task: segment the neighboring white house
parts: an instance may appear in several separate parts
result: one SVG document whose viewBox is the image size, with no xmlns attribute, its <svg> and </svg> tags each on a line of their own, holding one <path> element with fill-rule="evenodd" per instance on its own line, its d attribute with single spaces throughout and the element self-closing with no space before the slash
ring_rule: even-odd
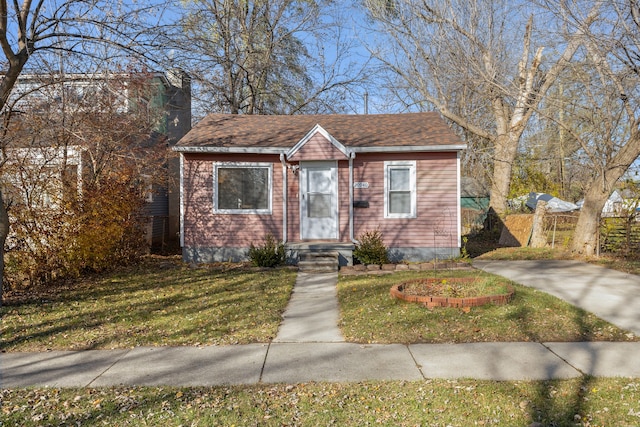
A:
<svg viewBox="0 0 640 427">
<path fill-rule="evenodd" d="M 35 208 L 39 207 L 53 209 L 59 208 L 64 195 L 63 191 L 72 191 L 78 196 L 82 196 L 83 178 L 83 163 L 82 146 L 70 146 L 66 147 L 26 147 L 7 149 L 7 159 L 3 159 L 0 152 L 0 158 L 5 164 L 4 170 L 9 172 L 3 175 L 4 197 L 10 203 L 20 203 Z M 67 186 L 60 185 L 64 178 L 67 182 Z"/>
<path fill-rule="evenodd" d="M 640 197 L 627 190 L 614 190 L 606 202 L 602 210 L 602 217 L 615 217 L 626 216 L 633 212 L 637 212 L 640 207 Z M 576 204 L 581 208 L 585 200 L 581 200 Z"/>
<path fill-rule="evenodd" d="M 79 105 L 92 105 L 91 100 L 98 97 L 102 91 L 109 91 L 110 98 L 118 113 L 128 113 L 143 106 L 152 114 L 155 134 L 163 137 L 140 143 L 152 144 L 154 140 L 162 140 L 172 146 L 191 129 L 191 97 L 190 78 L 179 69 L 165 73 L 157 72 L 143 73 L 142 77 L 136 74 L 120 73 L 66 74 L 61 75 L 26 73 L 20 77 L 7 104 L 14 114 L 19 116 L 21 112 L 36 111 L 46 108 L 49 115 L 64 114 L 65 103 Z M 66 146 L 48 146 L 46 137 L 30 135 L 29 123 L 25 123 L 19 136 L 9 143 L 5 142 L 1 156 L 6 153 L 6 159 L 1 158 L 5 174 L 2 178 L 6 198 L 14 198 L 16 203 L 54 209 L 59 206 L 64 192 L 72 191 L 82 196 L 83 182 L 90 170 L 88 166 L 89 158 L 80 141 L 70 141 Z M 167 173 L 171 179 L 167 179 L 168 188 L 155 189 L 148 199 L 147 214 L 149 218 L 148 240 L 153 245 L 168 245 L 174 238 L 176 246 L 179 229 L 179 163 L 176 155 L 169 163 Z M 128 83 L 137 78 L 144 78 L 147 90 L 134 92 Z M 63 177 L 67 185 L 63 186 Z"/>
</svg>

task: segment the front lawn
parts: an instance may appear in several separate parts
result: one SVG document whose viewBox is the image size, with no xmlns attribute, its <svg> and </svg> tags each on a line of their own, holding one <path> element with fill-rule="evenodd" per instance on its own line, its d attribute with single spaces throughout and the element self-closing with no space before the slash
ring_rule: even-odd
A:
<svg viewBox="0 0 640 427">
<path fill-rule="evenodd" d="M 29 351 L 127 348 L 137 346 L 239 344 L 270 341 L 275 335 L 295 281 L 296 272 L 287 268 L 262 271 L 234 266 L 191 269 L 179 262 L 159 259 L 147 261 L 141 265 L 103 276 L 88 278 L 71 286 L 31 292 L 24 296 L 12 295 L 0 310 L 2 331 L 0 339 L 0 348 L 4 351 Z"/>
<path fill-rule="evenodd" d="M 21 296 L 12 295 L 0 310 L 2 330 L 0 345 L 3 351 L 29 351 L 127 348 L 137 346 L 240 344 L 256 342 L 268 342 L 275 336 L 295 280 L 295 271 L 290 269 L 254 270 L 235 265 L 191 269 L 179 262 L 160 259 L 107 275 L 89 278 L 72 286 Z M 433 276 L 433 271 L 395 273 L 386 275 L 341 276 L 338 283 L 338 292 L 341 309 L 341 326 L 347 341 L 366 343 L 444 343 L 502 341 L 625 341 L 637 339 L 605 321 L 542 292 L 513 284 L 516 291 L 514 299 L 506 306 L 489 305 L 466 310 L 451 308 L 427 309 L 423 306 L 393 299 L 389 295 L 390 286 L 400 281 Z M 444 270 L 437 273 L 440 278 L 488 274 L 480 271 L 463 272 Z"/>
<path fill-rule="evenodd" d="M 405 280 L 427 277 L 445 278 L 485 276 L 489 274 L 477 270 L 465 271 L 451 271 L 441 270 L 436 273 L 432 271 L 395 273 L 386 275 L 341 276 L 338 283 L 338 294 L 341 310 L 341 326 L 347 341 L 363 343 L 452 343 L 497 341 L 502 342 L 529 341 L 543 342 L 600 341 L 625 341 L 638 340 L 634 336 L 595 316 L 548 294 L 510 282 L 515 289 L 515 295 L 511 302 L 505 306 L 488 305 L 467 310 L 456 308 L 442 308 L 428 309 L 421 305 L 391 298 L 388 293 L 392 285 Z"/>
</svg>

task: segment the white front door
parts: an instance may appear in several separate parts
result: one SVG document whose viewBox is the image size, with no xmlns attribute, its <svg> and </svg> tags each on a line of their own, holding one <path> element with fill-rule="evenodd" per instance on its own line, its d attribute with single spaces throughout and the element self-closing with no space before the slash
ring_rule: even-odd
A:
<svg viewBox="0 0 640 427">
<path fill-rule="evenodd" d="M 300 162 L 300 201 L 301 223 L 301 236 L 302 240 L 313 239 L 338 239 L 338 204 L 337 195 L 338 191 L 337 162 Z"/>
</svg>

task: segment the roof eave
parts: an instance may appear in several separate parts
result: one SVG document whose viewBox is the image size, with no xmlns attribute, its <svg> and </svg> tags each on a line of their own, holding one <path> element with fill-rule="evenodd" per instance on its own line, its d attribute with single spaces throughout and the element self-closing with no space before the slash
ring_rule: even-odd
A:
<svg viewBox="0 0 640 427">
<path fill-rule="evenodd" d="M 174 146 L 171 150 L 184 153 L 210 153 L 233 154 L 281 154 L 287 152 L 288 147 L 207 147 L 179 146 Z"/>
<path fill-rule="evenodd" d="M 370 153 L 393 152 L 445 152 L 465 150 L 468 146 L 465 144 L 452 144 L 450 145 L 424 146 L 395 146 L 373 147 L 352 147 L 351 150 L 356 153 Z"/>
<path fill-rule="evenodd" d="M 205 153 L 236 154 L 283 154 L 288 152 L 291 148 L 285 147 L 214 147 L 174 146 L 171 150 L 184 153 Z M 425 146 L 395 146 L 373 147 L 346 147 L 348 151 L 359 153 L 418 152 L 441 152 L 460 151 L 467 148 L 467 144 L 453 144 L 449 145 Z"/>
</svg>

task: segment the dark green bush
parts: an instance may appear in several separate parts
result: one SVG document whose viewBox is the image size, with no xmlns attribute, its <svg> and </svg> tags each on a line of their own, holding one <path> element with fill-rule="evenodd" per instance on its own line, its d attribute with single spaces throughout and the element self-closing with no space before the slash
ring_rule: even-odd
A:
<svg viewBox="0 0 640 427">
<path fill-rule="evenodd" d="M 361 234 L 358 238 L 359 244 L 357 244 L 353 254 L 360 263 L 364 264 L 381 265 L 389 262 L 387 252 L 387 248 L 384 244 L 382 234 L 378 229 L 373 231 L 368 231 Z"/>
<path fill-rule="evenodd" d="M 279 241 L 271 234 L 267 234 L 264 238 L 263 244 L 260 246 L 254 246 L 252 242 L 250 246 L 248 255 L 253 265 L 260 267 L 267 267 L 271 268 L 285 264 L 286 260 L 285 248 L 283 243 Z"/>
</svg>

